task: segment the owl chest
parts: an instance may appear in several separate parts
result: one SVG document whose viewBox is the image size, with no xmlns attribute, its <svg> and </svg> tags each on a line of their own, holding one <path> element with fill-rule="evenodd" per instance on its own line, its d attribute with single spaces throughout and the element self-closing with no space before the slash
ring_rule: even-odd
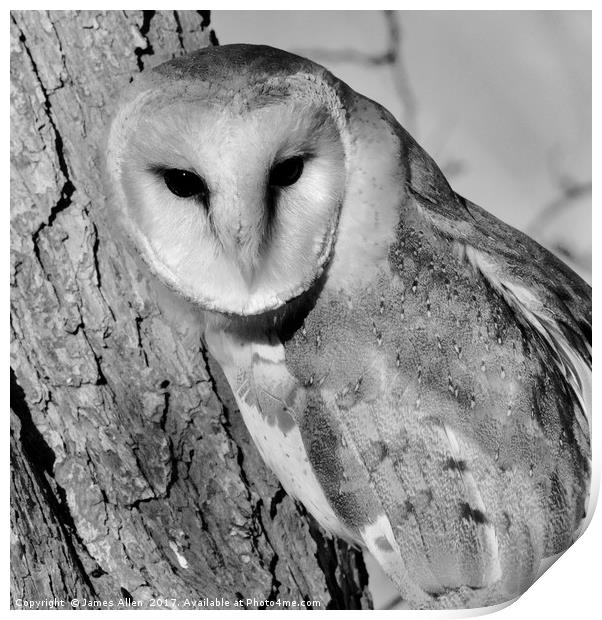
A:
<svg viewBox="0 0 602 620">
<path fill-rule="evenodd" d="M 278 478 L 287 493 L 304 504 L 324 529 L 333 534 L 349 538 L 349 534 L 333 510 L 313 469 L 299 428 L 292 416 L 284 394 L 277 396 L 272 389 L 268 392 L 259 387 L 245 387 L 245 383 L 235 396 L 242 416 L 249 433 L 263 460 Z"/>
</svg>

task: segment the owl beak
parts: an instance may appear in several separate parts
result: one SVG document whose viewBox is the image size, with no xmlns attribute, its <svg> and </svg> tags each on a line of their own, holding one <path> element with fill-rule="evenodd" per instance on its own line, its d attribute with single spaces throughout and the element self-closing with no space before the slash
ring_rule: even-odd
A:
<svg viewBox="0 0 602 620">
<path fill-rule="evenodd" d="M 256 271 L 256 265 L 250 261 L 238 260 L 238 266 L 239 270 L 244 281 L 248 288 L 252 288 L 255 281 Z"/>
<path fill-rule="evenodd" d="M 256 279 L 263 246 L 266 239 L 265 206 L 262 200 L 242 200 L 239 195 L 227 201 L 215 202 L 213 214 L 214 227 L 224 249 L 236 265 L 245 284 L 251 289 Z M 253 195 L 250 190 L 246 195 Z"/>
<path fill-rule="evenodd" d="M 223 246 L 233 261 L 244 283 L 248 289 L 251 289 L 256 280 L 260 258 L 260 244 L 253 239 L 245 238 L 244 240 L 238 235 L 229 235 L 223 241 Z"/>
</svg>

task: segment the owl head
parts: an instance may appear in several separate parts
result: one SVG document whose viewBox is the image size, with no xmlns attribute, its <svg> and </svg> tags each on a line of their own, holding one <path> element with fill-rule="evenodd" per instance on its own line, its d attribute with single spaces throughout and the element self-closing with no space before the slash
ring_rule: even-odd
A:
<svg viewBox="0 0 602 620">
<path fill-rule="evenodd" d="M 346 124 L 345 85 L 331 76 L 325 69 L 305 59 L 269 47 L 245 45 L 234 45 L 206 49 L 166 63 L 140 76 L 126 92 L 111 125 L 107 145 L 107 170 L 118 215 L 145 261 L 163 281 L 206 309 L 226 314 L 253 315 L 275 309 L 308 290 L 320 276 L 331 256 L 345 190 L 351 139 Z"/>
</svg>

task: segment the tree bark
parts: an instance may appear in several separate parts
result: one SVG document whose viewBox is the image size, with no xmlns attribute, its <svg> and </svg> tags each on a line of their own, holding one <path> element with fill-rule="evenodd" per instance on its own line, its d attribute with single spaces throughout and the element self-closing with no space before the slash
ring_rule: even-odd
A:
<svg viewBox="0 0 602 620">
<path fill-rule="evenodd" d="M 149 607 L 156 598 L 169 608 L 202 598 L 257 599 L 255 607 L 271 601 L 320 601 L 322 608 L 361 608 L 371 606 L 362 554 L 326 537 L 301 507 L 294 503 L 264 466 L 243 425 L 227 388 L 201 346 L 198 320 L 192 308 L 169 317 L 157 302 L 157 286 L 109 228 L 103 196 L 102 145 L 119 90 L 140 70 L 216 41 L 208 11 L 84 12 L 11 12 L 11 367 L 11 606 L 20 607 L 18 600 L 81 599 L 100 601 L 139 600 Z"/>
</svg>

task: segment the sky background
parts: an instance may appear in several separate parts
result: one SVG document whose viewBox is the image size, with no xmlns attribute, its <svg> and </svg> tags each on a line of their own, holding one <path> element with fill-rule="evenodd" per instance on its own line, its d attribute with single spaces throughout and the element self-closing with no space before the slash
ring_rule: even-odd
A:
<svg viewBox="0 0 602 620">
<path fill-rule="evenodd" d="M 529 234 L 561 256 L 589 280 L 591 272 L 591 13 L 586 11 L 398 11 L 390 19 L 381 11 L 213 11 L 212 24 L 221 43 L 261 43 L 300 53 L 322 64 L 357 91 L 385 105 L 440 165 L 456 191 Z M 399 28 L 398 62 L 378 65 L 375 61 L 389 49 L 391 21 Z"/>
</svg>

